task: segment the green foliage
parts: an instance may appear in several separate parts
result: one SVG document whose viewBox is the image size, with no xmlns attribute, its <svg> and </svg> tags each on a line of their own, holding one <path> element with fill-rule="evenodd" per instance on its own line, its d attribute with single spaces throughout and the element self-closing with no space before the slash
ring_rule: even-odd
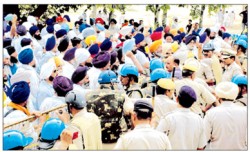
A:
<svg viewBox="0 0 250 152">
<path fill-rule="evenodd" d="M 230 6 L 231 5 L 225 5 L 221 4 L 215 5 L 210 4 L 212 5 L 208 5 L 208 12 L 210 16 L 213 15 L 219 11 L 221 7 L 223 10 L 226 8 Z"/>
</svg>

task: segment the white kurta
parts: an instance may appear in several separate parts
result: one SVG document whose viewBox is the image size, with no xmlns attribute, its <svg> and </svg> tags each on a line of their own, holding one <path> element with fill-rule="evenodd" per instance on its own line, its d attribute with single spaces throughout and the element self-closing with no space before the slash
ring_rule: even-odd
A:
<svg viewBox="0 0 250 152">
<path fill-rule="evenodd" d="M 202 118 L 189 110 L 191 109 L 183 108 L 178 108 L 177 110 L 172 112 L 165 116 L 165 118 L 161 119 L 161 120 L 157 128 L 157 130 L 165 133 L 168 135 L 173 150 L 197 150 L 197 148 L 203 148 L 206 144 L 207 142 L 205 136 L 204 128 L 204 124 Z"/>
<path fill-rule="evenodd" d="M 102 71 L 101 70 L 94 67 L 90 68 L 87 72 L 87 73 L 89 77 L 89 85 L 90 89 L 98 89 L 99 87 L 98 78 L 100 74 Z"/>
<path fill-rule="evenodd" d="M 137 125 L 133 130 L 127 133 L 119 138 L 117 143 L 114 149 L 117 150 L 171 150 L 171 146 L 168 137 L 164 134 L 151 128 L 149 124 L 140 124 L 142 125 Z"/>
<path fill-rule="evenodd" d="M 205 128 L 207 140 L 211 140 L 210 144 L 206 147 L 206 149 L 213 150 L 247 150 L 247 108 L 236 105 L 231 101 L 224 101 L 221 105 L 212 109 L 208 111 L 204 119 Z"/>
</svg>

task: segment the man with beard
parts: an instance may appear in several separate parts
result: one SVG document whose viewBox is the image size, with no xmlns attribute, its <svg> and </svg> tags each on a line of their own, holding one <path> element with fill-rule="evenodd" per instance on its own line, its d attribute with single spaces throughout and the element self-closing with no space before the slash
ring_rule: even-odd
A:
<svg viewBox="0 0 250 152">
<path fill-rule="evenodd" d="M 135 49 L 132 51 L 135 55 L 137 59 L 141 65 L 144 69 L 149 69 L 149 58 L 148 54 L 147 54 L 145 49 L 146 45 L 146 42 L 144 40 L 144 35 L 140 33 L 137 33 L 133 38 L 135 39 L 136 49 Z"/>
<path fill-rule="evenodd" d="M 27 48 L 20 52 L 18 56 L 19 61 L 21 64 L 19 68 L 17 70 L 16 74 L 20 72 L 25 72 L 30 74 L 30 85 L 31 95 L 34 97 L 36 97 L 38 92 L 39 80 L 39 76 L 35 69 L 35 67 L 36 67 L 34 58 L 33 54 L 33 50 L 29 48 Z M 35 103 L 36 101 L 34 100 L 31 102 Z"/>
<path fill-rule="evenodd" d="M 18 66 L 18 58 L 17 60 L 18 55 L 17 52 L 16 52 L 14 47 L 13 46 L 10 46 L 6 47 L 6 49 L 10 57 L 10 62 L 9 66 L 11 71 L 11 75 L 14 75 L 16 73 Z"/>
<path fill-rule="evenodd" d="M 35 26 L 30 27 L 29 32 L 32 38 L 33 45 L 34 49 L 34 53 L 36 57 L 36 58 L 39 62 L 40 57 L 41 59 L 41 54 L 43 49 L 41 45 L 41 42 L 42 38 L 40 34 L 40 31 L 38 27 L 34 25 Z"/>
<path fill-rule="evenodd" d="M 109 25 L 109 29 L 107 30 L 109 30 L 111 35 L 115 35 L 114 34 L 119 32 L 119 28 L 117 26 L 117 21 L 115 19 L 111 19 Z"/>
<path fill-rule="evenodd" d="M 35 106 L 38 111 L 41 104 L 44 100 L 44 99 L 48 97 L 52 97 L 53 96 L 55 91 L 54 90 L 52 85 L 53 83 L 54 78 L 58 75 L 58 70 L 52 60 L 50 60 L 50 61 L 44 64 L 41 69 L 40 78 L 39 90 L 36 98 L 37 100 L 36 104 Z"/>
<path fill-rule="evenodd" d="M 28 83 L 24 81 L 20 81 L 13 84 L 10 88 L 10 97 L 11 101 L 4 109 L 4 114 L 3 112 L 4 120 L 3 119 L 4 125 L 6 125 L 15 122 L 19 120 L 22 120 L 34 114 L 35 116 L 39 116 L 40 115 L 38 112 L 32 113 L 27 109 L 28 98 L 30 94 L 30 87 Z M 11 128 L 14 130 L 18 130 L 24 133 L 25 136 L 28 136 L 33 138 L 34 140 L 32 141 L 36 142 L 38 138 L 38 136 L 36 132 L 32 123 L 28 123 L 25 128 L 21 125 L 16 125 L 13 127 Z"/>
<path fill-rule="evenodd" d="M 87 89 L 89 85 L 89 76 L 87 75 L 87 71 L 90 69 L 86 66 L 81 66 L 77 67 L 77 68 L 72 75 L 71 79 L 74 84 L 73 85 L 74 90 L 76 90 L 80 92 L 81 92 L 82 95 L 85 96 L 86 92 L 90 90 L 88 89 Z"/>
</svg>

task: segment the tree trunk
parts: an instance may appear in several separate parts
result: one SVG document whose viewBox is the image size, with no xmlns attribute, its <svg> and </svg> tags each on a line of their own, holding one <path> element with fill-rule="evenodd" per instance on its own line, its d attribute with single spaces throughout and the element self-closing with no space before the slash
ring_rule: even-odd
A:
<svg viewBox="0 0 250 152">
<path fill-rule="evenodd" d="M 165 27 L 166 27 L 167 23 L 167 11 L 164 11 L 163 13 L 162 22 L 162 26 Z"/>
<path fill-rule="evenodd" d="M 114 11 L 110 11 L 108 21 L 107 25 L 109 23 L 112 18 L 113 12 Z"/>
<path fill-rule="evenodd" d="M 155 17 L 155 28 L 159 27 L 159 21 L 158 20 L 160 9 L 158 4 L 156 4 L 156 8 L 154 13 Z"/>
<path fill-rule="evenodd" d="M 200 19 L 199 23 L 200 27 L 203 27 L 203 19 L 205 7 L 204 3 L 202 6 L 201 4 L 201 10 Z"/>
</svg>

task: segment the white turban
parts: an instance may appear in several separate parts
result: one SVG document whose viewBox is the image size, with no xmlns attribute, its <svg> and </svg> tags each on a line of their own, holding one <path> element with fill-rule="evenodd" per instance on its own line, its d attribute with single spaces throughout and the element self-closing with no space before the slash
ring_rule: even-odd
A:
<svg viewBox="0 0 250 152">
<path fill-rule="evenodd" d="M 222 82 L 220 83 L 216 86 L 215 91 L 216 95 L 220 98 L 230 99 L 231 100 L 235 100 L 238 94 L 239 90 L 238 86 L 235 84 L 231 82 Z"/>
<path fill-rule="evenodd" d="M 48 62 L 44 64 L 43 64 L 41 68 L 40 77 L 41 80 L 49 78 L 49 77 L 56 68 L 54 63 L 53 65 L 53 62 Z"/>
<path fill-rule="evenodd" d="M 59 31 L 61 29 L 61 25 L 57 24 L 54 25 L 54 30 L 57 31 Z"/>
<path fill-rule="evenodd" d="M 125 36 L 132 32 L 133 26 L 124 26 L 124 28 L 123 26 L 119 32 L 121 35 Z"/>
<path fill-rule="evenodd" d="M 10 58 L 10 54 L 9 56 L 7 49 L 4 48 L 3 51 L 3 57 L 6 58 Z"/>
<path fill-rule="evenodd" d="M 21 71 L 17 73 L 16 73 L 11 77 L 10 81 L 11 85 L 12 85 L 17 82 L 23 81 L 28 82 L 30 82 L 30 78 L 31 76 L 30 72 L 26 71 Z"/>
<path fill-rule="evenodd" d="M 80 48 L 76 50 L 75 53 L 75 59 L 77 63 L 78 66 L 79 64 L 86 61 L 90 56 L 90 55 L 89 51 L 83 48 Z"/>
<path fill-rule="evenodd" d="M 34 25 L 37 25 L 37 22 L 35 17 L 33 16 L 28 16 L 27 19 L 28 22 Z"/>
<path fill-rule="evenodd" d="M 67 35 L 68 36 L 70 40 L 74 38 L 75 37 L 77 37 L 76 33 L 72 30 L 70 30 Z"/>
</svg>

